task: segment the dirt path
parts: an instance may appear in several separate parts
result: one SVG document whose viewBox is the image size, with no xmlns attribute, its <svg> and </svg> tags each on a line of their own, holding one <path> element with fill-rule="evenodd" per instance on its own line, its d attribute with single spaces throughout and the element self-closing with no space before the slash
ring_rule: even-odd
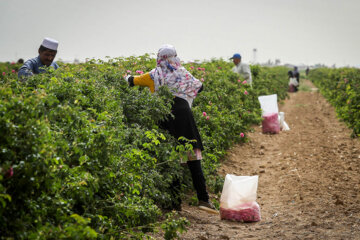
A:
<svg viewBox="0 0 360 240">
<path fill-rule="evenodd" d="M 255 223 L 242 223 L 220 220 L 219 216 L 203 212 L 194 207 L 184 204 L 181 215 L 187 217 L 191 222 L 188 232 L 182 235 L 182 239 L 332 239 L 360 239 L 360 141 L 349 137 L 351 131 L 341 122 L 337 120 L 333 107 L 316 91 L 308 92 L 301 91 L 290 95 L 290 99 L 286 100 L 284 104 L 279 106 L 281 111 L 285 112 L 285 120 L 292 130 L 275 135 L 262 135 L 260 127 L 255 127 L 255 132 L 249 134 L 250 141 L 245 144 L 236 146 L 229 152 L 228 157 L 219 171 L 221 175 L 231 174 L 240 175 L 259 175 L 258 202 L 261 207 L 262 221 Z M 308 80 L 303 83 L 315 88 Z"/>
</svg>

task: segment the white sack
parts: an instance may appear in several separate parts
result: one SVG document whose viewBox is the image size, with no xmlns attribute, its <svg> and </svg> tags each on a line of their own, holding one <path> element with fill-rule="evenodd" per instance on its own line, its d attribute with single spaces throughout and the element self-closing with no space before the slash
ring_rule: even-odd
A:
<svg viewBox="0 0 360 240">
<path fill-rule="evenodd" d="M 273 113 L 278 113 L 277 95 L 278 94 L 274 94 L 272 95 L 259 96 L 258 98 L 261 106 L 262 111 L 262 115 L 264 115 L 268 113 L 270 114 Z"/>
</svg>

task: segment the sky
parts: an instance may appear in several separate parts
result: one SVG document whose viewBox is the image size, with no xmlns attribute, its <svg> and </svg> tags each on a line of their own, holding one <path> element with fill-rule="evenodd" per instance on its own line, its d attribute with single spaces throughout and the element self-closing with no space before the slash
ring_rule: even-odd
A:
<svg viewBox="0 0 360 240">
<path fill-rule="evenodd" d="M 83 60 L 87 58 L 103 59 L 107 56 L 114 57 L 140 56 L 146 53 L 155 54 L 162 44 L 174 45 L 181 60 L 187 61 L 220 58 L 228 59 L 235 53 L 240 53 L 244 62 L 253 63 L 262 63 L 279 59 L 281 64 L 312 65 L 320 63 L 330 66 L 334 64 L 338 67 L 345 66 L 360 66 L 360 0 L 177 0 L 31 0 L 0 0 L 0 61 L 17 61 L 20 57 L 26 60 L 37 56 L 38 49 L 44 37 L 49 37 L 60 41 L 56 58 L 66 61 Z"/>
</svg>

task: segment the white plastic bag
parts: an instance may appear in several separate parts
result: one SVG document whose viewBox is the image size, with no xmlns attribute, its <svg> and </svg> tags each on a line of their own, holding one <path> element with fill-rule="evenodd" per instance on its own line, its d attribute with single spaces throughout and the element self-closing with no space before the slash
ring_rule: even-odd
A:
<svg viewBox="0 0 360 240">
<path fill-rule="evenodd" d="M 292 85 L 296 86 L 295 87 L 299 85 L 299 83 L 298 83 L 296 78 L 290 78 L 289 81 L 289 86 Z"/>
<path fill-rule="evenodd" d="M 258 176 L 239 176 L 227 174 L 225 180 L 221 196 L 220 203 L 220 215 L 221 219 L 236 220 L 234 221 L 248 222 L 261 221 L 260 208 L 256 201 L 257 193 L 258 180 Z"/>
<path fill-rule="evenodd" d="M 278 94 L 272 94 L 274 95 L 269 95 L 259 96 L 258 99 L 259 100 L 262 111 L 262 115 L 276 113 L 278 113 L 277 95 Z"/>
<path fill-rule="evenodd" d="M 268 95 L 260 96 L 258 97 L 262 111 L 262 117 L 263 115 L 264 120 L 262 123 L 263 129 L 263 133 L 278 133 L 279 131 L 277 130 L 278 128 L 285 131 L 290 130 L 290 129 L 287 123 L 285 122 L 284 117 L 284 113 L 282 112 L 279 113 L 277 101 L 277 94 L 272 94 L 274 95 Z M 272 116 L 274 113 L 279 114 L 279 126 L 276 126 L 276 124 L 267 124 L 270 122 L 266 121 L 269 119 L 264 118 L 264 116 Z M 269 129 L 269 125 L 274 126 L 270 128 Z M 294 78 L 295 80 L 296 82 L 296 78 Z"/>
<path fill-rule="evenodd" d="M 278 121 L 277 122 L 278 109 L 277 98 L 277 94 L 272 94 L 274 95 L 270 95 L 260 96 L 258 97 L 262 111 L 262 116 L 264 119 L 262 122 L 262 127 L 263 133 L 279 133 L 280 129 L 280 125 Z"/>
<path fill-rule="evenodd" d="M 290 130 L 289 126 L 288 125 L 285 121 L 285 113 L 283 112 L 279 112 L 279 116 L 280 128 L 282 131 L 286 131 Z"/>
</svg>

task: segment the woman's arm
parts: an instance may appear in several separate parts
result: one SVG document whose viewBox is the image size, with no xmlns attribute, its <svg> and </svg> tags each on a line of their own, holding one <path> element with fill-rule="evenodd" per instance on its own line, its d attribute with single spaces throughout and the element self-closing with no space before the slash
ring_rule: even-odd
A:
<svg viewBox="0 0 360 240">
<path fill-rule="evenodd" d="M 151 73 L 147 73 L 139 76 L 134 76 L 136 77 L 130 76 L 128 79 L 129 85 L 132 86 L 142 86 L 149 87 L 151 92 L 153 93 L 155 89 L 154 81 L 151 79 L 150 74 Z"/>
</svg>

